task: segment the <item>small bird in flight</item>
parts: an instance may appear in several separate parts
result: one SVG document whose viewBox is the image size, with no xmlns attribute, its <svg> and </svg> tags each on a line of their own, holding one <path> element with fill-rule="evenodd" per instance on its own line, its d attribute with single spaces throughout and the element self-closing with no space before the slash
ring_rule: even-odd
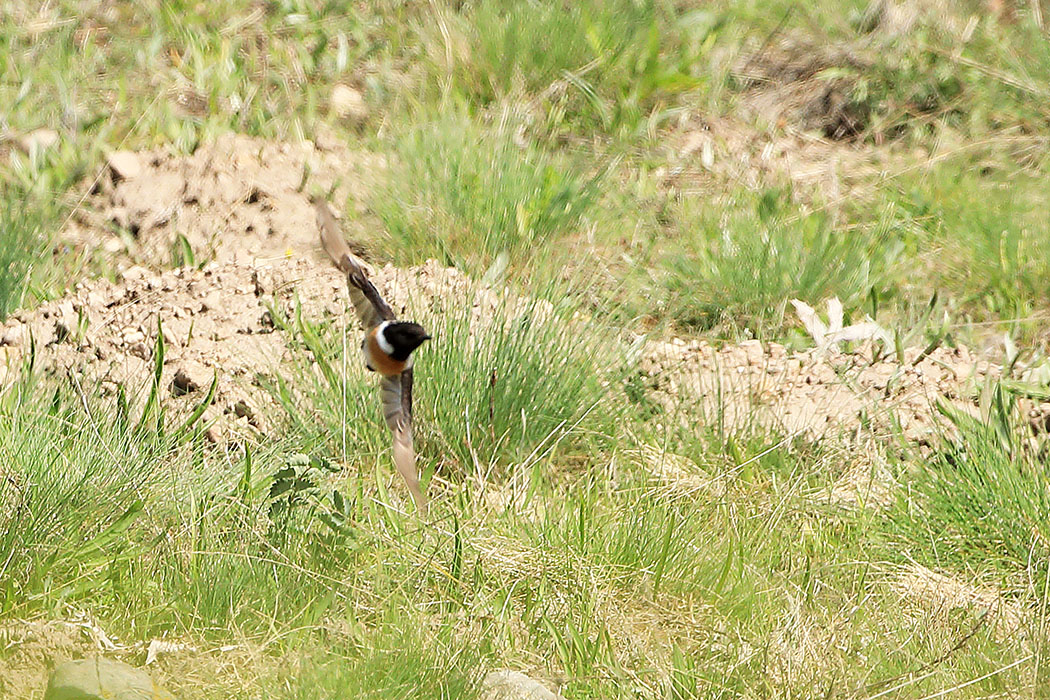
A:
<svg viewBox="0 0 1050 700">
<path fill-rule="evenodd" d="M 404 479 L 419 512 L 425 515 L 428 501 L 420 488 L 413 443 L 412 413 L 413 360 L 411 353 L 431 337 L 418 323 L 398 321 L 392 309 L 368 278 L 361 263 L 353 254 L 341 234 L 334 215 L 324 199 L 316 196 L 314 203 L 322 244 L 339 269 L 346 274 L 350 298 L 365 331 L 361 346 L 367 368 L 381 375 L 381 396 L 385 420 L 393 435 L 393 456 L 396 469 Z"/>
</svg>

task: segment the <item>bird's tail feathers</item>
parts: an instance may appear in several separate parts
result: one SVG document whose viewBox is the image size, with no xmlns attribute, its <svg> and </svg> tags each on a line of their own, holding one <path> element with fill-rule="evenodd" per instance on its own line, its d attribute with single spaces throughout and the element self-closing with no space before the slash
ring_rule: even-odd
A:
<svg viewBox="0 0 1050 700">
<path fill-rule="evenodd" d="M 322 244 L 326 252 L 340 270 L 349 275 L 366 277 L 364 263 L 352 253 L 348 244 L 341 234 L 340 229 L 334 214 L 326 200 L 320 197 L 314 197 L 313 201 Z"/>
</svg>

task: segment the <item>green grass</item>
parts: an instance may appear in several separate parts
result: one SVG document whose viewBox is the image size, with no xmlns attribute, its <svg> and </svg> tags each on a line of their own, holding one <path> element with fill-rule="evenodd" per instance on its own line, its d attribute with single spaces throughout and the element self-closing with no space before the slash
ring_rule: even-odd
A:
<svg viewBox="0 0 1050 700">
<path fill-rule="evenodd" d="M 932 565 L 968 570 L 976 560 L 1011 574 L 1028 570 L 1044 578 L 1050 555 L 1050 535 L 1047 531 L 1047 517 L 1050 512 L 1050 490 L 1042 464 L 1046 440 L 1029 438 L 1029 428 L 1021 423 L 1016 397 L 997 385 L 986 390 L 984 418 L 974 418 L 963 413 L 947 412 L 941 426 L 941 442 L 930 457 L 915 459 L 917 469 L 907 475 L 907 491 L 901 495 L 896 516 L 907 544 L 901 550 Z"/>
<path fill-rule="evenodd" d="M 578 232 L 597 195 L 598 179 L 582 174 L 563 158 L 554 157 L 534 146 L 519 147 L 515 142 L 513 125 L 502 121 L 490 127 L 481 126 L 462 116 L 452 115 L 409 130 L 393 145 L 391 169 L 373 195 L 372 206 L 390 236 L 389 256 L 402 263 L 417 263 L 432 257 L 480 276 L 503 254 L 516 269 L 530 267 L 530 261 L 549 253 L 560 240 Z"/>
<path fill-rule="evenodd" d="M 26 301 L 25 295 L 26 285 L 35 267 L 44 261 L 44 237 L 38 222 L 33 220 L 34 210 L 27 211 L 23 202 L 16 201 L 12 196 L 3 203 L 3 209 L 0 213 L 0 228 L 5 232 L 0 242 L 0 320 L 4 319 L 11 311 L 23 307 Z"/>
<path fill-rule="evenodd" d="M 223 446 L 209 445 L 197 425 L 166 429 L 164 392 L 144 378 L 144 393 L 120 400 L 85 381 L 37 374 L 13 381 L 0 395 L 0 620 L 65 619 L 83 612 L 126 644 L 170 636 L 209 650 L 236 643 L 245 653 L 205 676 L 172 675 L 179 698 L 476 697 L 485 670 L 524 668 L 571 700 L 590 698 L 1027 696 L 1042 679 L 1048 549 L 1044 436 L 1033 436 L 1008 394 L 989 392 L 980 421 L 951 416 L 939 438 L 921 447 L 857 435 L 814 441 L 757 430 L 726 431 L 715 416 L 691 416 L 655 406 L 631 363 L 631 334 L 670 328 L 688 338 L 799 341 L 787 300 L 841 298 L 849 318 L 869 313 L 921 344 L 931 324 L 954 342 L 985 342 L 979 329 L 1009 330 L 1023 347 L 1046 341 L 1038 320 L 1048 303 L 1047 158 L 1050 50 L 1027 3 L 1012 23 L 998 22 L 975 3 L 889 39 L 864 24 L 865 3 L 694 3 L 641 0 L 312 3 L 13 3 L 0 13 L 0 317 L 58 295 L 82 276 L 115 273 L 114 261 L 65 249 L 60 232 L 112 149 L 158 147 L 186 153 L 226 130 L 285 141 L 326 135 L 385 156 L 366 201 L 343 203 L 348 216 L 360 216 L 379 263 L 414 264 L 433 257 L 510 291 L 496 300 L 468 293 L 411 312 L 435 337 L 418 353 L 416 446 L 434 504 L 429 522 L 406 514 L 371 376 L 360 370 L 355 331 L 338 318 L 280 318 L 295 368 L 271 383 L 283 409 L 267 418 L 274 434 Z M 725 163 L 762 163 L 765 145 L 825 138 L 741 115 L 754 85 L 741 80 L 740 64 L 756 49 L 780 57 L 787 38 L 818 51 L 848 43 L 856 63 L 823 66 L 817 80 L 839 87 L 862 126 L 843 143 L 816 144 L 845 159 L 877 148 L 877 172 L 846 172 L 840 194 L 761 171 L 757 190 Z M 1020 632 L 1003 637 L 971 605 L 942 610 L 899 588 L 898 570 L 913 563 L 999 587 L 1024 618 Z M 897 499 L 890 507 L 840 508 L 826 494 L 872 454 L 892 465 Z M 344 121 L 328 107 L 336 83 L 361 89 L 368 115 Z M 713 166 L 681 152 L 690 135 L 707 129 L 716 145 Z M 17 138 L 44 126 L 61 135 L 51 150 L 22 154 Z M 695 478 L 688 488 L 655 475 L 663 451 Z M 971 12 L 979 18 L 964 42 L 948 20 L 965 27 Z"/>
<path fill-rule="evenodd" d="M 935 692 L 1021 661 L 1013 671 L 976 685 L 971 693 L 986 693 L 1026 684 L 1023 642 L 1004 642 L 984 630 L 918 682 L 908 676 L 971 630 L 970 617 L 917 635 L 881 567 L 887 522 L 872 511 L 842 511 L 815 503 L 808 495 L 836 477 L 839 456 L 770 438 L 743 438 L 725 450 L 717 433 L 687 446 L 708 473 L 725 475 L 726 490 L 677 493 L 656 481 L 615 424 L 602 427 L 604 437 L 625 445 L 594 452 L 595 424 L 574 426 L 555 453 L 535 458 L 527 473 L 449 474 L 449 484 L 435 501 L 432 524 L 424 527 L 394 509 L 370 469 L 352 461 L 347 471 L 325 462 L 327 443 L 314 448 L 312 465 L 293 442 L 311 437 L 292 425 L 287 442 L 228 452 L 124 430 L 105 401 L 89 398 L 90 422 L 79 397 L 65 389 L 35 390 L 6 395 L 0 443 L 13 458 L 0 493 L 5 503 L 18 502 L 5 524 L 4 614 L 18 617 L 60 613 L 64 606 L 90 610 L 103 628 L 126 639 L 165 635 L 219 642 L 232 636 L 269 649 L 252 670 L 260 687 L 280 688 L 286 698 L 312 698 L 357 688 L 373 697 L 400 697 L 413 690 L 439 697 L 472 697 L 479 669 L 523 664 L 565 679 L 565 697 L 636 697 L 631 680 L 643 682 L 642 697 L 804 692 L 814 683 L 833 696 L 870 693 L 896 682 L 914 683 L 916 692 Z M 274 493 L 289 466 L 302 478 L 290 491 Z M 546 407 L 579 407 L 580 396 L 549 396 Z M 178 685 L 185 697 L 213 697 L 205 687 Z M 430 436 L 424 438 L 424 461 L 441 451 Z M 438 364 L 429 387 L 447 389 Z M 377 456 L 383 427 L 371 421 Z M 327 399 L 313 405 L 320 416 L 333 409 Z M 831 638 L 865 640 L 862 645 L 829 643 Z M 291 676 L 280 670 L 295 658 L 300 666 Z M 523 418 L 533 419 L 539 410 L 525 404 Z M 659 435 L 635 434 L 634 440 L 659 441 Z M 813 649 L 797 660 L 795 648 Z"/>
<path fill-rule="evenodd" d="M 597 322 L 574 317 L 572 306 L 534 298 L 497 297 L 481 287 L 468 290 L 458 304 L 452 298 L 413 316 L 435 339 L 418 351 L 424 372 L 413 394 L 418 424 L 416 444 L 422 460 L 457 480 L 469 475 L 527 469 L 552 454 L 600 446 L 625 408 L 623 398 L 612 390 L 620 376 L 618 348 L 604 341 L 611 329 Z M 353 329 L 344 345 L 344 324 L 331 321 L 315 324 L 300 318 L 285 321 L 304 342 L 300 373 L 291 381 L 283 382 L 276 390 L 298 431 L 311 437 L 311 442 L 346 455 L 348 448 L 385 457 L 389 449 L 389 434 L 378 411 L 374 377 L 363 372 Z M 322 372 L 313 371 L 310 364 L 317 363 Z"/>
<path fill-rule="evenodd" d="M 274 696 L 291 700 L 309 700 L 348 696 L 367 698 L 403 698 L 410 695 L 439 698 L 476 698 L 478 681 L 472 665 L 478 662 L 477 651 L 457 638 L 455 625 L 449 623 L 439 630 L 423 629 L 405 621 L 389 620 L 381 637 L 363 649 L 357 640 L 351 639 L 326 650 L 320 661 L 314 656 L 301 659 L 306 673 L 278 673 L 272 684 L 285 690 Z"/>
<path fill-rule="evenodd" d="M 664 312 L 681 327 L 705 330 L 721 327 L 737 328 L 759 337 L 777 336 L 787 322 L 784 318 L 788 300 L 796 297 L 814 304 L 836 295 L 848 306 L 855 308 L 872 287 L 883 287 L 892 277 L 896 249 L 886 227 L 875 224 L 875 229 L 840 230 L 835 227 L 829 215 L 822 212 L 806 213 L 790 203 L 790 192 L 770 190 L 756 195 L 742 193 L 729 216 L 719 206 L 684 204 L 675 213 L 677 246 L 663 254 L 654 282 L 665 302 Z"/>
<path fill-rule="evenodd" d="M 1006 169 L 994 161 L 990 166 L 992 172 L 982 177 L 975 174 L 976 164 L 960 177 L 957 167 L 971 163 L 965 159 L 900 182 L 897 204 L 902 229 L 912 229 L 913 236 L 901 235 L 914 241 L 913 254 L 927 262 L 935 287 L 946 291 L 957 303 L 958 308 L 976 318 L 987 316 L 1024 319 L 1046 306 L 1047 299 L 1041 281 L 1048 272 L 1044 262 L 1050 252 L 1050 230 L 1044 217 L 1039 216 L 1037 202 L 1041 201 L 1048 181 L 1045 174 Z"/>
<path fill-rule="evenodd" d="M 93 261 L 56 239 L 57 230 L 68 217 L 69 207 L 67 201 L 55 194 L 65 192 L 84 176 L 86 159 L 69 142 L 60 142 L 51 149 L 33 147 L 26 153 L 15 149 L 8 157 L 9 167 L 0 169 L 0 295 L 0 322 L 17 309 L 31 307 L 59 295 L 68 288 L 70 275 L 78 275 L 81 269 L 93 267 Z"/>
<path fill-rule="evenodd" d="M 617 0 L 613 2 L 551 3 L 480 1 L 466 4 L 458 11 L 441 11 L 419 22 L 418 33 L 430 82 L 480 107 L 514 100 L 537 112 L 540 132 L 563 138 L 593 130 L 628 134 L 645 128 L 648 119 L 677 101 L 677 97 L 718 84 L 706 66 L 722 17 L 718 12 L 650 0 Z"/>
</svg>

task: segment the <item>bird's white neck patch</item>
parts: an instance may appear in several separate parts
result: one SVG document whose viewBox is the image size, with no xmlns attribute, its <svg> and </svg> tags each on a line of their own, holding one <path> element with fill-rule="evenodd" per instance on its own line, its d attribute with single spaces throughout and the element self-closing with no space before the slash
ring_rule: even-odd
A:
<svg viewBox="0 0 1050 700">
<path fill-rule="evenodd" d="M 394 352 L 394 348 L 385 337 L 384 330 L 385 332 L 386 327 L 390 325 L 391 321 L 383 321 L 378 327 L 376 333 L 376 340 L 379 347 L 382 351 L 388 355 L 392 354 Z"/>
</svg>

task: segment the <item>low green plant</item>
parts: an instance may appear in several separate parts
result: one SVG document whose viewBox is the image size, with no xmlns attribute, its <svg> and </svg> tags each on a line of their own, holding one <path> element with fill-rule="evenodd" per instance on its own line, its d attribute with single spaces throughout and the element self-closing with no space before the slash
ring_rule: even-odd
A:
<svg viewBox="0 0 1050 700">
<path fill-rule="evenodd" d="M 942 416 L 938 443 L 930 457 L 917 456 L 904 472 L 906 490 L 901 494 L 894 516 L 906 555 L 929 565 L 949 566 L 964 571 L 994 567 L 1009 574 L 1038 569 L 1044 577 L 1050 555 L 1050 481 L 1043 466 L 1046 444 L 1033 445 L 1017 410 L 1016 397 L 1001 385 L 989 384 L 984 391 L 982 416 L 976 417 L 946 404 L 939 404 Z"/>
<path fill-rule="evenodd" d="M 846 233 L 836 230 L 828 213 L 802 213 L 791 203 L 789 191 L 769 190 L 749 201 L 752 206 L 731 208 L 728 213 L 716 208 L 680 207 L 675 216 L 679 248 L 662 256 L 656 283 L 661 289 L 667 313 L 681 326 L 702 329 L 737 327 L 761 337 L 777 332 L 784 321 L 786 301 L 796 297 L 814 303 L 836 295 L 848 308 L 891 270 L 895 248 L 886 244 L 884 234 L 859 230 Z"/>
<path fill-rule="evenodd" d="M 597 195 L 598 178 L 586 178 L 562 158 L 553 156 L 532 145 L 516 146 L 510 124 L 483 126 L 463 116 L 453 116 L 411 129 L 393 147 L 391 167 L 372 199 L 372 207 L 383 222 L 390 238 L 389 254 L 399 263 L 420 262 L 430 257 L 480 275 L 503 253 L 519 269 L 552 250 L 557 243 L 577 232 Z"/>
</svg>

